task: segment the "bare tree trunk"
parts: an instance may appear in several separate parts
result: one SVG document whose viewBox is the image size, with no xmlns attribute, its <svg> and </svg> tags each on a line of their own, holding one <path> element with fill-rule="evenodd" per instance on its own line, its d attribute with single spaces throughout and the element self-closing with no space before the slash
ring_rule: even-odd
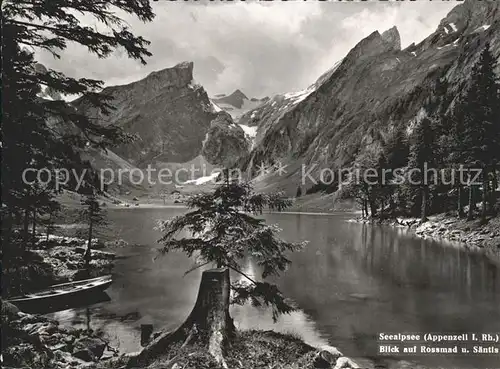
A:
<svg viewBox="0 0 500 369">
<path fill-rule="evenodd" d="M 498 181 L 497 172 L 497 168 L 495 164 L 492 168 L 492 181 L 491 202 L 491 209 L 492 215 L 496 215 L 497 211 L 496 207 L 497 199 Z"/>
<path fill-rule="evenodd" d="M 197 340 L 207 346 L 208 350 L 222 367 L 227 367 L 224 358 L 224 352 L 229 344 L 234 331 L 234 325 L 229 313 L 229 298 L 230 282 L 229 271 L 226 267 L 208 270 L 203 272 L 197 299 L 194 307 L 191 313 L 184 323 L 174 331 L 162 333 L 140 352 L 138 356 L 132 358 L 127 364 L 127 368 L 143 367 L 168 354 L 169 347 L 174 343 L 191 341 L 195 334 Z"/>
<path fill-rule="evenodd" d="M 473 211 L 475 206 L 474 201 L 474 187 L 470 182 L 469 187 L 469 206 L 467 219 L 468 221 L 473 220 Z"/>
<path fill-rule="evenodd" d="M 28 243 L 29 233 L 29 210 L 27 207 L 24 212 L 24 219 L 23 232 L 24 246 L 25 248 Z"/>
<path fill-rule="evenodd" d="M 368 200 L 369 202 L 371 217 L 374 218 L 377 214 L 377 210 L 376 206 L 375 201 L 373 198 L 373 194 L 369 194 L 368 196 L 369 196 Z"/>
<path fill-rule="evenodd" d="M 487 167 L 483 168 L 482 179 L 482 197 L 481 218 L 481 223 L 486 223 L 487 213 L 488 194 L 489 190 L 488 172 Z"/>
<path fill-rule="evenodd" d="M 428 189 L 427 187 L 423 187 L 421 190 L 422 201 L 421 206 L 421 221 L 422 223 L 427 221 L 427 205 L 428 193 Z"/>
<path fill-rule="evenodd" d="M 1 222 L 2 238 L 2 246 L 4 247 L 4 251 L 5 253 L 5 249 L 10 247 L 11 245 L 11 239 L 13 224 L 13 216 L 11 212 L 7 211 Z"/>
<path fill-rule="evenodd" d="M 85 265 L 85 266 L 88 270 L 90 266 L 91 256 L 91 248 L 93 229 L 93 222 L 91 218 L 89 221 L 89 229 L 88 236 L 87 247 L 84 255 Z"/>
<path fill-rule="evenodd" d="M 462 218 L 464 216 L 462 202 L 462 186 L 459 185 L 458 188 L 458 192 L 457 197 L 458 195 L 457 204 L 457 208 L 458 218 Z"/>
<path fill-rule="evenodd" d="M 33 213 L 32 234 L 32 247 L 36 246 L 35 245 L 36 239 L 36 229 L 37 221 L 36 210 L 34 210 Z"/>
</svg>

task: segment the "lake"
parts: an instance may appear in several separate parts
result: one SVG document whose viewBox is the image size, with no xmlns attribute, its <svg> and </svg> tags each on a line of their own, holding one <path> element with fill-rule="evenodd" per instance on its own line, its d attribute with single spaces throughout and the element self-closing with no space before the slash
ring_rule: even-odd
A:
<svg viewBox="0 0 500 369">
<path fill-rule="evenodd" d="M 400 229 L 347 222 L 351 214 L 314 215 L 313 214 L 264 214 L 267 223 L 278 224 L 282 230 L 281 236 L 288 241 L 310 241 L 302 252 L 291 255 L 292 265 L 276 282 L 284 294 L 295 302 L 300 310 L 273 323 L 270 312 L 246 306 L 233 308 L 232 314 L 238 328 L 272 329 L 299 335 L 308 343 L 319 346 L 331 344 L 367 368 L 500 368 L 500 355 L 455 356 L 382 357 L 377 355 L 378 333 L 417 332 L 500 332 L 500 269 L 480 253 L 470 253 L 455 245 L 421 239 Z M 158 219 L 165 219 L 183 213 L 184 209 L 109 209 L 110 228 L 107 237 L 123 238 L 130 245 L 113 250 L 119 255 L 114 272 L 114 284 L 106 291 L 112 300 L 83 308 L 63 311 L 51 315 L 65 324 L 102 330 L 121 351 L 134 352 L 140 350 L 140 324 L 152 323 L 155 329 L 174 329 L 188 316 L 196 298 L 201 270 L 184 275 L 194 262 L 178 252 L 159 257 L 157 250 L 160 233 L 154 228 Z M 260 275 L 251 260 L 245 260 L 245 272 L 254 276 Z"/>
</svg>

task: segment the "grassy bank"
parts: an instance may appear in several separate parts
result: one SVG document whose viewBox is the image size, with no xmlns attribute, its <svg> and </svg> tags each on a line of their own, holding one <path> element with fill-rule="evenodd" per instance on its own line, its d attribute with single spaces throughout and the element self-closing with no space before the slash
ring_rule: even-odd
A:
<svg viewBox="0 0 500 369">
<path fill-rule="evenodd" d="M 57 322 L 38 315 L 25 314 L 7 302 L 2 308 L 3 328 L 8 338 L 3 344 L 2 350 L 4 368 L 89 369 L 126 369 L 129 357 L 124 355 L 119 356 L 116 350 L 109 346 L 105 338 L 97 332 L 59 327 Z M 271 331 L 253 331 L 238 331 L 225 355 L 228 368 L 241 369 L 270 368 L 279 369 L 332 368 L 359 368 L 354 362 L 333 348 L 320 350 L 305 344 L 300 338 Z M 184 348 L 180 342 L 171 346 L 164 356 L 146 367 L 137 367 L 137 369 L 217 369 L 221 368 L 206 348 L 194 343 Z"/>
<path fill-rule="evenodd" d="M 339 351 L 332 347 L 325 349 L 318 349 L 304 343 L 300 338 L 290 335 L 267 331 L 250 330 L 237 332 L 224 356 L 226 362 L 229 368 L 242 369 L 271 368 L 275 369 L 344 368 L 360 368 L 352 360 L 342 355 Z M 161 358 L 146 367 L 133 367 L 139 369 L 223 369 L 205 347 L 194 343 L 184 347 L 181 341 L 170 347 Z M 127 365 L 127 357 L 120 357 L 99 364 L 98 369 L 124 369 Z"/>
</svg>

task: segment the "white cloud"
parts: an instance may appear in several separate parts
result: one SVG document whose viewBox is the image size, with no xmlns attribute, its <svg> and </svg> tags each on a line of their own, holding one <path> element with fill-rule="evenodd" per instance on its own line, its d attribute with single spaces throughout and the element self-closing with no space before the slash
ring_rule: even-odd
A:
<svg viewBox="0 0 500 369">
<path fill-rule="evenodd" d="M 435 30 L 439 22 L 456 3 L 451 2 L 369 3 L 321 2 L 235 2 L 222 5 L 160 1 L 153 3 L 157 16 L 152 23 L 144 24 L 128 16 L 125 18 L 135 33 L 143 36 L 152 42 L 150 50 L 153 54 L 146 67 L 128 59 L 123 53 L 116 53 L 112 58 L 101 60 L 89 54 L 81 46 L 70 45 L 59 61 L 46 54 L 40 55 L 41 63 L 74 76 L 102 79 L 109 85 L 127 83 L 143 77 L 152 71 L 172 66 L 182 61 L 190 60 L 195 62 L 195 77 L 212 95 L 218 93 L 229 93 L 238 88 L 244 91 L 247 95 L 259 97 L 276 93 L 298 90 L 308 85 L 340 59 L 359 41 L 375 30 L 382 31 L 394 25 L 398 26 L 404 45 L 420 40 Z"/>
</svg>

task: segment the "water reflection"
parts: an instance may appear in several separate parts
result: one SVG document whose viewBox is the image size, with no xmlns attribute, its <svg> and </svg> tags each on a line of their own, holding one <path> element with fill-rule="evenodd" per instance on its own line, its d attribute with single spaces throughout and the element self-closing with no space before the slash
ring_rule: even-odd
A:
<svg viewBox="0 0 500 369">
<path fill-rule="evenodd" d="M 375 339 L 378 332 L 446 332 L 455 331 L 474 332 L 500 329 L 500 319 L 499 298 L 500 294 L 498 268 L 480 254 L 470 254 L 452 245 L 447 246 L 394 231 L 389 228 L 341 222 L 331 217 L 304 219 L 303 228 L 300 234 L 296 231 L 295 222 L 279 221 L 288 239 L 298 240 L 308 236 L 311 242 L 306 252 L 291 256 L 294 263 L 289 271 L 280 281 L 285 294 L 294 298 L 298 303 L 316 322 L 323 335 L 351 356 L 376 356 L 377 343 Z M 492 364 L 499 359 L 492 357 L 480 359 L 427 357 L 422 361 L 435 365 L 444 363 L 452 368 L 471 367 L 471 363 Z"/>
<path fill-rule="evenodd" d="M 452 244 L 447 245 L 415 237 L 401 230 L 346 222 L 346 216 L 311 216 L 295 214 L 269 214 L 265 216 L 270 223 L 278 223 L 283 230 L 282 236 L 290 241 L 310 240 L 309 244 L 304 251 L 291 255 L 293 265 L 277 282 L 286 296 L 292 298 L 301 309 L 297 313 L 281 317 L 277 324 L 273 324 L 270 312 L 249 307 L 234 307 L 231 312 L 239 328 L 271 329 L 298 334 L 311 344 L 322 345 L 329 343 L 340 348 L 343 352 L 354 357 L 374 358 L 376 354 L 376 337 L 379 332 L 470 332 L 500 331 L 500 278 L 498 268 L 479 253 L 468 253 Z M 160 235 L 152 230 L 156 220 L 178 214 L 181 210 L 135 209 L 131 211 L 110 212 L 120 236 L 132 245 L 116 251 L 125 258 L 119 259 L 115 269 L 115 282 L 108 291 L 112 301 L 90 306 L 92 329 L 103 329 L 124 351 L 136 351 L 140 349 L 140 324 L 152 323 L 156 329 L 173 329 L 187 317 L 195 301 L 201 272 L 197 270 L 183 277 L 191 262 L 183 255 L 174 253 L 155 260 L 156 241 Z M 474 368 L 497 367 L 498 357 L 484 357 L 480 358 L 427 356 L 416 360 L 428 367 L 459 368 Z M 84 324 L 86 309 L 59 312 L 58 319 L 69 324 Z M 245 262 L 245 272 L 257 278 L 260 273 L 250 259 Z"/>
<path fill-rule="evenodd" d="M 304 311 L 300 309 L 290 314 L 280 316 L 275 323 L 272 318 L 272 313 L 269 309 L 252 307 L 251 305 L 247 304 L 242 306 L 233 306 L 231 309 L 231 314 L 234 318 L 237 329 L 248 329 L 273 330 L 278 332 L 292 334 L 300 337 L 306 342 L 311 345 L 320 347 L 328 345 L 328 340 L 320 334 L 315 323 Z M 261 272 L 256 264 L 249 258 L 244 261 L 244 267 L 242 271 L 251 278 L 255 280 L 260 280 Z M 244 282 L 248 282 L 245 277 L 234 272 L 230 278 Z"/>
</svg>

